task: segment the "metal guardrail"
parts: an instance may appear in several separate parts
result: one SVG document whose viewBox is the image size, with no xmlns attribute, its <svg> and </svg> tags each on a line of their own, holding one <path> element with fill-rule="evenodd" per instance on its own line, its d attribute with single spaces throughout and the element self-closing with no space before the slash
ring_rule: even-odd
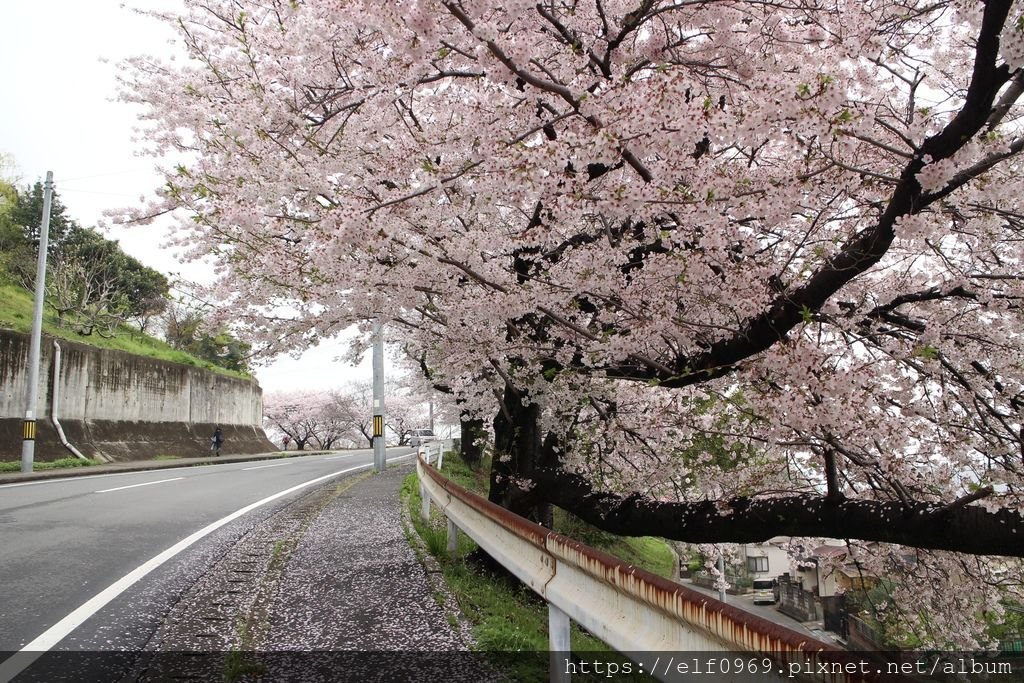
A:
<svg viewBox="0 0 1024 683">
<path fill-rule="evenodd" d="M 418 447 L 418 454 L 425 458 L 428 463 L 434 463 L 436 460 L 436 469 L 441 470 L 443 463 L 443 458 L 446 451 L 452 449 L 453 445 L 453 441 L 449 439 L 447 440 L 437 440 L 428 442 Z"/>
<path fill-rule="evenodd" d="M 847 662 L 846 652 L 636 567 L 524 519 L 447 480 L 429 463 L 436 458 L 440 464 L 442 448 L 427 448 L 421 449 L 417 464 L 424 518 L 429 519 L 431 501 L 440 508 L 448 521 L 450 552 L 457 547 L 456 531 L 460 529 L 491 556 L 548 602 L 552 652 L 567 653 L 569 620 L 574 620 L 601 640 L 622 653 L 682 653 L 739 652 L 772 660 L 771 674 L 781 679 L 816 680 L 832 683 L 863 680 L 849 668 L 830 664 L 824 673 L 817 663 Z M 648 671 L 661 680 L 679 680 L 675 673 Z M 552 680 L 566 680 L 563 668 L 556 668 L 553 661 Z"/>
</svg>

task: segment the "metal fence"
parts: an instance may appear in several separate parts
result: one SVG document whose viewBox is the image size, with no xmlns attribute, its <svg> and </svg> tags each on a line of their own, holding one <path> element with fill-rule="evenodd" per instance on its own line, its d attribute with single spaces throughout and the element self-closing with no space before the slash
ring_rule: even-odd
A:
<svg viewBox="0 0 1024 683">
<path fill-rule="evenodd" d="M 779 582 L 779 611 L 802 621 L 810 621 L 818 619 L 818 604 L 815 594 L 802 588 L 801 584 L 795 582 L 787 581 L 783 578 Z"/>
</svg>

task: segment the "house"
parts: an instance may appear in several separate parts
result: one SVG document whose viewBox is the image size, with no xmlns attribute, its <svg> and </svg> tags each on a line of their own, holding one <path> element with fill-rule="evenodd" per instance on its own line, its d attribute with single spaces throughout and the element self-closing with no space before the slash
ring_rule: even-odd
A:
<svg viewBox="0 0 1024 683">
<path fill-rule="evenodd" d="M 802 618 L 810 611 L 805 609 L 808 596 L 812 596 L 818 604 L 825 629 L 845 636 L 847 632 L 847 610 L 844 596 L 851 592 L 865 590 L 877 583 L 877 577 L 862 574 L 855 565 L 847 561 L 848 551 L 843 543 L 837 541 L 816 547 L 806 556 L 797 561 L 791 582 L 796 588 L 788 592 L 797 606 L 793 607 Z M 784 587 L 780 610 L 787 612 L 787 592 Z M 796 595 L 795 589 L 803 590 L 808 595 Z"/>
<path fill-rule="evenodd" d="M 774 579 L 790 569 L 790 558 L 783 546 L 789 539 L 778 537 L 763 543 L 751 544 L 744 544 L 740 546 L 740 559 L 743 566 L 741 571 L 745 572 L 751 579 L 766 578 Z"/>
</svg>

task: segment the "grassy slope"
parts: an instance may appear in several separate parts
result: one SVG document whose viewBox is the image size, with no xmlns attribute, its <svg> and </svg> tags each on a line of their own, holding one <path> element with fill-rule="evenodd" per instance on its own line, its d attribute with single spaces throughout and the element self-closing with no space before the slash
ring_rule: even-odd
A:
<svg viewBox="0 0 1024 683">
<path fill-rule="evenodd" d="M 83 336 L 66 327 L 58 329 L 56 315 L 44 308 L 43 323 L 43 332 L 48 335 L 100 348 L 117 350 L 141 356 L 198 367 L 232 377 L 249 378 L 245 374 L 229 371 L 175 349 L 163 342 L 143 334 L 127 326 L 123 326 L 116 337 L 107 339 L 95 334 Z M 33 303 L 33 295 L 22 287 L 9 284 L 0 284 L 0 327 L 28 334 L 31 330 Z"/>
<path fill-rule="evenodd" d="M 116 350 L 140 356 L 202 368 L 227 376 L 248 379 L 248 375 L 227 370 L 173 348 L 161 341 L 143 334 L 127 326 L 123 326 L 116 337 L 107 339 L 95 334 L 83 336 L 66 327 L 58 329 L 56 315 L 44 308 L 43 321 L 43 333 L 50 336 L 100 348 Z M 20 286 L 0 283 L 0 327 L 27 334 L 31 332 L 33 308 L 33 295 Z M 47 463 L 35 462 L 34 469 L 38 470 L 98 464 L 98 461 L 85 461 L 74 458 L 67 458 Z M 2 461 L 0 465 L 0 472 L 20 472 L 20 461 Z"/>
<path fill-rule="evenodd" d="M 402 494 L 415 528 L 430 552 L 441 565 L 445 579 L 456 598 L 460 609 L 472 624 L 473 636 L 479 650 L 497 658 L 494 664 L 516 681 L 548 681 L 548 644 L 547 609 L 543 600 L 523 585 L 509 579 L 489 574 L 478 565 L 467 560 L 467 555 L 476 549 L 476 544 L 460 533 L 458 559 L 449 558 L 446 551 L 447 537 L 444 518 L 434 505 L 430 524 L 423 522 L 420 516 L 421 501 L 416 475 L 412 474 L 404 482 Z M 558 531 L 662 576 L 673 577 L 674 553 L 661 539 L 622 537 L 600 531 L 558 510 L 555 526 Z M 445 474 L 457 484 L 486 496 L 487 479 L 483 471 L 472 472 L 455 455 L 445 461 Z M 621 656 L 574 624 L 571 638 L 573 652 L 600 653 L 601 661 L 624 661 Z M 584 676 L 574 676 L 574 680 L 589 680 Z M 633 680 L 620 675 L 616 680 Z"/>
</svg>

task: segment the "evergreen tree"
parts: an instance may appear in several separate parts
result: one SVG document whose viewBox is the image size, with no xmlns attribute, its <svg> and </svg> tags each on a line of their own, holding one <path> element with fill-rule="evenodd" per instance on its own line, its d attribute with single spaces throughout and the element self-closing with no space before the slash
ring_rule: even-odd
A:
<svg viewBox="0 0 1024 683">
<path fill-rule="evenodd" d="M 12 212 L 13 222 L 20 227 L 25 240 L 34 246 L 39 242 L 39 231 L 44 204 L 44 185 L 38 181 L 33 185 L 26 187 L 24 191 L 17 194 L 17 200 Z M 53 256 L 66 237 L 78 224 L 67 215 L 67 211 L 58 194 L 54 189 L 51 200 L 49 228 L 48 233 L 48 256 Z"/>
</svg>

